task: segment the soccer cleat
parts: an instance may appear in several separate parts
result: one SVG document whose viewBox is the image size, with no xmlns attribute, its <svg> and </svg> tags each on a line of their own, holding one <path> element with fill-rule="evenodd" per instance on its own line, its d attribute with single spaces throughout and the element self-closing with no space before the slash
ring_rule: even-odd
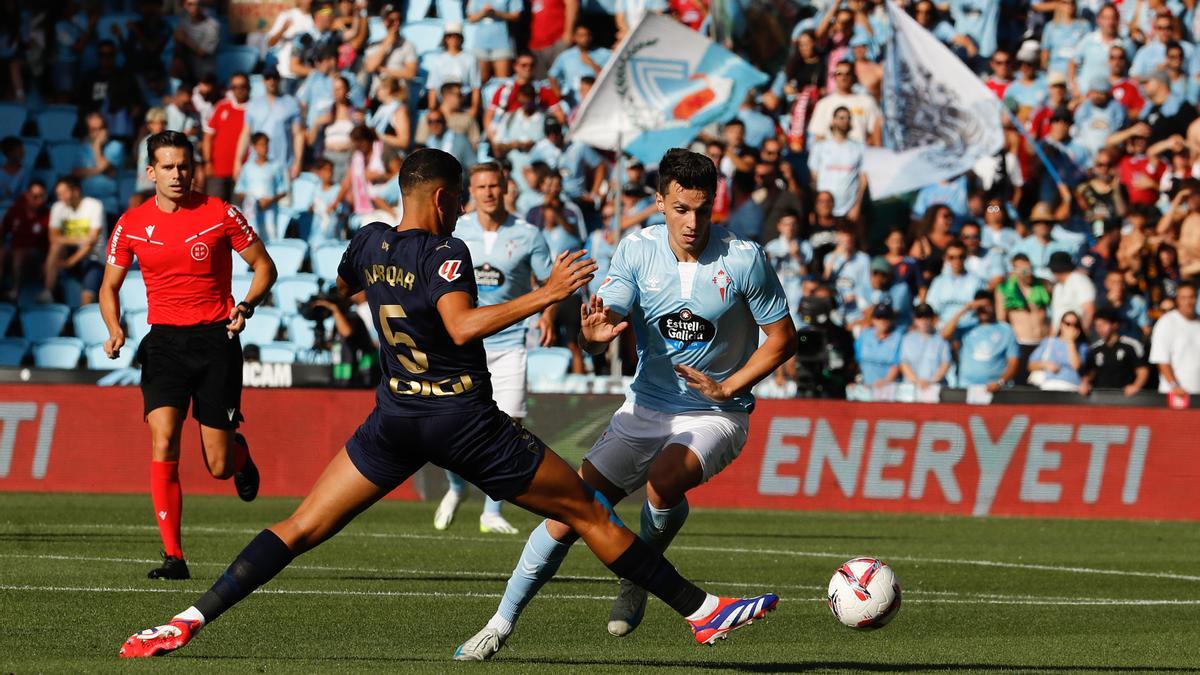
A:
<svg viewBox="0 0 1200 675">
<path fill-rule="evenodd" d="M 434 520 L 434 528 L 439 531 L 446 530 L 453 521 L 457 510 L 462 500 L 462 495 L 458 492 L 454 490 L 448 490 L 441 501 L 435 513 Z"/>
<path fill-rule="evenodd" d="M 456 649 L 453 659 L 461 661 L 486 661 L 496 654 L 506 641 L 497 630 L 489 626 L 484 628 L 471 638 Z"/>
<path fill-rule="evenodd" d="M 235 435 L 235 440 L 247 448 L 247 453 L 245 463 L 240 471 L 236 472 L 233 477 L 236 490 L 240 499 L 246 502 L 251 502 L 256 498 L 260 484 L 260 475 L 249 453 L 248 444 L 242 434 L 239 433 Z"/>
<path fill-rule="evenodd" d="M 150 570 L 147 577 L 151 579 L 164 579 L 181 580 L 190 579 L 190 572 L 184 559 L 167 555 L 163 552 L 163 564 L 159 567 Z"/>
<path fill-rule="evenodd" d="M 188 643 L 201 626 L 201 621 L 191 621 L 177 618 L 172 620 L 167 624 L 144 630 L 130 637 L 123 643 L 118 655 L 122 658 L 143 658 L 164 655 L 181 647 Z"/>
<path fill-rule="evenodd" d="M 751 598 L 721 598 L 716 609 L 708 617 L 695 621 L 688 621 L 698 643 L 711 645 L 718 639 L 725 639 L 728 633 L 743 626 L 751 624 L 754 620 L 764 617 L 766 613 L 775 609 L 779 600 L 777 595 L 769 593 Z"/>
<path fill-rule="evenodd" d="M 519 530 L 510 524 L 501 514 L 497 513 L 488 514 L 486 513 L 481 515 L 480 520 L 480 533 L 492 533 L 513 535 L 519 533 Z"/>
<path fill-rule="evenodd" d="M 637 628 L 644 616 L 647 602 L 647 592 L 635 583 L 626 579 L 620 579 L 620 590 L 611 609 L 607 627 L 610 634 L 617 637 L 622 637 L 631 633 Z"/>
</svg>

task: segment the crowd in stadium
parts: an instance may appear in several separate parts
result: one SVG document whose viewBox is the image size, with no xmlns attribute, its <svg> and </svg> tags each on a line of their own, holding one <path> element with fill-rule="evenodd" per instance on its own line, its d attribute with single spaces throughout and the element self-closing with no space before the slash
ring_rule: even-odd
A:
<svg viewBox="0 0 1200 675">
<path fill-rule="evenodd" d="M 773 79 L 743 102 L 734 120 L 708 129 L 694 143 L 721 168 L 712 220 L 761 245 L 777 271 L 807 347 L 758 390 L 766 396 L 843 395 L 848 384 L 862 397 L 892 398 L 900 385 L 918 398 L 936 385 L 997 389 L 1017 384 L 1086 394 L 1094 388 L 1200 393 L 1200 326 L 1195 307 L 1200 264 L 1200 17 L 1194 2 L 1167 0 L 1004 2 L 993 0 L 900 3 L 976 72 L 1006 107 L 1004 150 L 960 176 L 928 185 L 903 199 L 874 200 L 862 169 L 864 147 L 882 143 L 881 93 L 890 26 L 880 0 L 739 3 L 729 0 L 746 34 L 782 35 L 787 55 L 740 49 Z M 37 342 L 72 335 L 93 364 L 92 324 L 108 232 L 123 211 L 147 198 L 145 136 L 167 129 L 185 133 L 196 143 L 197 187 L 241 206 L 280 266 L 275 313 L 254 321 L 242 339 L 267 353 L 285 344 L 309 359 L 311 342 L 349 342 L 357 324 L 339 319 L 324 337 L 297 308 L 331 282 L 345 239 L 364 222 L 399 222 L 398 168 L 406 153 L 423 146 L 446 150 L 466 165 L 499 160 L 508 172 L 507 208 L 542 229 L 552 253 L 585 247 L 604 269 L 620 238 L 662 220 L 654 201 L 654 168 L 565 138 L 617 41 L 648 12 L 662 12 L 705 34 L 715 20 L 705 0 L 467 0 L 415 0 L 407 5 L 301 0 L 249 35 L 232 33 L 225 2 L 135 0 L 33 4 L 6 0 L 0 38 L 3 242 L 1 251 L 3 359 L 39 363 Z M 607 373 L 608 358 L 584 359 L 571 334 L 571 311 L 561 312 L 557 344 L 573 350 L 572 373 Z M 729 45 L 754 43 L 735 22 Z M 126 323 L 139 321 L 137 299 L 126 302 Z"/>
</svg>

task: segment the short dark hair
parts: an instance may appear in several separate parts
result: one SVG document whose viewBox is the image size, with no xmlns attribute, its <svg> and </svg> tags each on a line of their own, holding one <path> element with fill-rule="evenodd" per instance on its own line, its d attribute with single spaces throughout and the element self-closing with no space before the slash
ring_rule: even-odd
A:
<svg viewBox="0 0 1200 675">
<path fill-rule="evenodd" d="M 658 194 L 666 196 L 672 182 L 677 183 L 682 189 L 693 189 L 703 191 L 710 199 L 716 196 L 718 174 L 716 166 L 710 158 L 705 155 L 680 148 L 674 148 L 667 151 L 659 163 Z"/>
<path fill-rule="evenodd" d="M 194 154 L 194 148 L 192 142 L 182 132 L 166 130 L 150 136 L 146 139 L 147 147 L 147 156 L 151 167 L 156 163 L 156 151 L 161 148 L 170 147 L 183 149 L 186 156 L 190 161 Z"/>
<path fill-rule="evenodd" d="M 1027 263 L 1031 263 L 1030 259 L 1026 254 L 1022 253 L 1017 253 L 1011 258 L 1010 264 L 1015 262 L 1022 261 Z"/>
<path fill-rule="evenodd" d="M 421 148 L 408 155 L 401 167 L 398 177 L 400 189 L 404 193 L 427 188 L 434 184 L 445 186 L 462 186 L 462 166 L 453 155 L 434 148 Z"/>
<path fill-rule="evenodd" d="M 81 180 L 76 176 L 68 174 L 58 177 L 55 183 L 55 187 L 61 184 L 67 185 L 70 188 L 77 190 L 81 190 Z"/>
<path fill-rule="evenodd" d="M 1188 288 L 1192 290 L 1194 294 L 1200 294 L 1200 284 L 1198 284 L 1196 280 L 1192 279 L 1178 281 L 1176 288 L 1176 296 L 1178 295 L 1178 291 L 1184 288 Z"/>
<path fill-rule="evenodd" d="M 256 132 L 250 136 L 250 144 L 252 145 L 256 144 L 260 141 L 269 141 L 269 136 L 263 132 Z"/>
</svg>

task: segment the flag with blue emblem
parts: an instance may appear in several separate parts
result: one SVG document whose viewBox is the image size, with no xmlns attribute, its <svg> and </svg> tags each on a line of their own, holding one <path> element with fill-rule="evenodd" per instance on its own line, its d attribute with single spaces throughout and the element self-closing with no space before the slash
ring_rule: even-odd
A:
<svg viewBox="0 0 1200 675">
<path fill-rule="evenodd" d="M 979 159 L 1000 152 L 1004 141 L 1000 101 L 965 64 L 934 36 L 890 0 L 886 8 L 893 31 L 888 43 L 882 94 L 885 148 L 868 148 L 863 161 L 871 196 L 877 198 L 914 190 L 960 174 L 972 168 Z"/>
<path fill-rule="evenodd" d="M 668 149 L 689 144 L 706 124 L 724 122 L 733 117 L 750 89 L 766 82 L 767 76 L 739 57 L 700 34 L 666 16 L 649 12 L 619 47 L 600 74 L 570 133 L 570 139 L 610 151 L 624 145 L 624 150 L 645 163 L 656 163 Z"/>
</svg>

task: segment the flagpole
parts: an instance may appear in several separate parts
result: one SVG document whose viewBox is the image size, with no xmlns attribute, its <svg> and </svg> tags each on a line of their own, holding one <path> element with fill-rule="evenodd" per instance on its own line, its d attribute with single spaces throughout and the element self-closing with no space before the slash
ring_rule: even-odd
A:
<svg viewBox="0 0 1200 675">
<path fill-rule="evenodd" d="M 1005 104 L 1001 106 L 1014 126 L 1032 148 L 1055 183 L 1059 185 L 1066 185 L 1058 172 L 1052 164 L 1039 143 L 1030 135 L 1028 131 L 1017 117 Z"/>
<path fill-rule="evenodd" d="M 616 160 L 614 164 L 615 175 L 612 181 L 613 186 L 611 190 L 614 200 L 614 219 L 612 226 L 615 230 L 618 243 L 621 235 L 621 222 L 623 215 L 622 187 L 624 172 L 623 136 L 621 131 L 617 131 Z M 613 383 L 619 382 L 622 376 L 622 367 L 620 349 L 620 336 L 609 343 L 608 356 L 610 367 L 610 377 Z"/>
</svg>

